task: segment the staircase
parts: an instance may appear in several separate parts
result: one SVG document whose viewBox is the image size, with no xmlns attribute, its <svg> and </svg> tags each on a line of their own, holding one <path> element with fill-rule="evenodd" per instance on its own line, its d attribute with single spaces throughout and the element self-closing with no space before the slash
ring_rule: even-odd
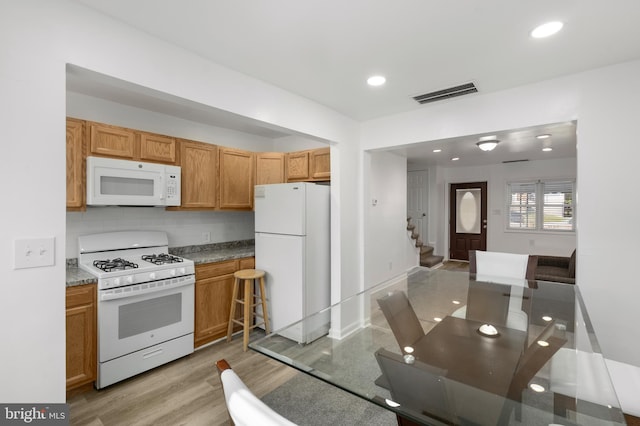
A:
<svg viewBox="0 0 640 426">
<path fill-rule="evenodd" d="M 434 248 L 430 246 L 424 244 L 420 238 L 420 236 L 415 230 L 415 225 L 411 221 L 411 217 L 407 217 L 407 230 L 411 233 L 411 237 L 415 242 L 415 247 L 419 248 L 420 252 L 420 266 L 428 267 L 430 268 L 442 263 L 443 256 L 433 255 Z"/>
</svg>

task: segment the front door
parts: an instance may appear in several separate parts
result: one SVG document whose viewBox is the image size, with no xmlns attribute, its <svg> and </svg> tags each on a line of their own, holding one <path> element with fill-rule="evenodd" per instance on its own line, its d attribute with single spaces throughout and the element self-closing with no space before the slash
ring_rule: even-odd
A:
<svg viewBox="0 0 640 426">
<path fill-rule="evenodd" d="M 487 182 L 476 182 L 472 183 L 466 183 L 450 184 L 450 259 L 463 260 L 469 260 L 469 250 L 486 250 L 487 210 Z"/>
</svg>

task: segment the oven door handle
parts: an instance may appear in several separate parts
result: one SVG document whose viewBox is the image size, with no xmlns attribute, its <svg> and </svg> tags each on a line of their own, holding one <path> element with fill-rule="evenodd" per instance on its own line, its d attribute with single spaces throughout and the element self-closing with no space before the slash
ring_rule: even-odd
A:
<svg viewBox="0 0 640 426">
<path fill-rule="evenodd" d="M 134 297 L 154 293 L 156 292 L 169 290 L 195 284 L 195 280 L 193 276 L 191 276 L 177 282 L 171 282 L 174 280 L 161 281 L 145 284 L 139 284 L 134 286 L 108 290 L 99 291 L 99 297 L 100 301 L 108 301 Z"/>
</svg>

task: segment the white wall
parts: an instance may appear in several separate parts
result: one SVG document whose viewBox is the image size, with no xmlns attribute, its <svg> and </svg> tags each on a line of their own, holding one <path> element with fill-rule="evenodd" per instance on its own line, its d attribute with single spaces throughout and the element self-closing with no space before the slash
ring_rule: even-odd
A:
<svg viewBox="0 0 640 426">
<path fill-rule="evenodd" d="M 418 265 L 419 261 L 418 250 L 407 229 L 406 212 L 407 182 L 407 174 L 406 159 L 396 154 L 384 152 L 365 153 L 364 171 L 370 178 L 365 187 L 364 209 L 365 213 L 364 220 L 365 228 L 369 231 L 364 233 L 363 238 L 366 249 L 364 279 L 366 288 L 378 284 L 404 272 L 408 269 Z"/>
<path fill-rule="evenodd" d="M 66 110 L 67 116 L 135 129 L 224 146 L 255 151 L 272 151 L 275 147 L 275 140 L 273 139 L 215 126 L 209 125 L 143 109 L 129 106 L 77 93 L 67 92 L 66 101 Z"/>
<path fill-rule="evenodd" d="M 0 402 L 65 402 L 65 326 L 64 299 L 65 291 L 66 217 L 65 202 L 66 180 L 65 160 L 66 67 L 68 63 L 168 94 L 197 102 L 335 143 L 332 165 L 336 169 L 332 178 L 332 249 L 332 285 L 341 288 L 341 282 L 348 282 L 347 287 L 361 285 L 360 238 L 358 226 L 344 239 L 340 232 L 343 226 L 357 224 L 360 198 L 357 179 L 360 175 L 357 125 L 348 118 L 308 100 L 209 62 L 191 53 L 137 31 L 69 0 L 25 0 L 18 2 L 2 0 L 0 19 L 0 56 L 4 65 L 0 68 L 0 112 L 3 119 L 4 148 L 3 169 L 14 185 L 5 185 L 4 215 L 7 219 L 0 229 L 0 267 L 4 273 L 0 291 L 0 313 L 2 349 L 0 356 Z M 13 270 L 13 242 L 16 238 L 55 236 L 55 267 Z M 341 191 L 342 177 L 346 179 L 357 178 Z"/>
<path fill-rule="evenodd" d="M 290 152 L 294 151 L 311 149 L 322 148 L 327 146 L 327 144 L 314 140 L 310 138 L 297 135 L 288 136 L 274 139 L 274 151 L 279 152 Z"/>
<path fill-rule="evenodd" d="M 362 127 L 362 146 L 365 150 L 536 125 L 574 120 L 578 121 L 577 192 L 577 279 L 604 353 L 608 358 L 640 367 L 640 341 L 630 336 L 637 336 L 637 326 L 640 322 L 640 310 L 634 308 L 640 298 L 640 286 L 635 285 L 636 275 L 635 268 L 623 266 L 626 261 L 634 262 L 639 252 L 635 239 L 636 230 L 632 221 L 622 219 L 617 206 L 624 205 L 624 210 L 631 212 L 640 208 L 640 197 L 628 197 L 623 183 L 633 181 L 640 146 L 637 142 L 637 124 L 640 113 L 640 60 L 494 93 L 484 94 L 443 102 L 413 111 L 366 122 Z M 438 180 L 447 181 L 443 174 Z"/>
<path fill-rule="evenodd" d="M 500 164 L 478 167 L 458 167 L 442 168 L 441 179 L 437 184 L 441 186 L 440 190 L 445 196 L 445 202 L 439 205 L 436 198 L 429 204 L 440 209 L 442 219 L 438 228 L 438 241 L 442 242 L 445 248 L 443 252 L 448 254 L 449 250 L 448 232 L 449 202 L 449 184 L 455 183 L 487 181 L 487 250 L 496 251 L 529 254 L 540 254 L 564 256 L 569 256 L 576 247 L 576 233 L 563 233 L 507 231 L 507 212 L 505 207 L 507 198 L 506 188 L 507 182 L 522 180 L 553 179 L 576 179 L 576 158 L 563 159 L 532 161 L 524 163 Z"/>
<path fill-rule="evenodd" d="M 234 212 L 220 211 L 167 211 L 163 208 L 133 207 L 88 207 L 86 212 L 67 212 L 65 258 L 78 258 L 77 238 L 81 235 L 106 232 L 130 230 L 161 230 L 167 232 L 169 241 L 169 247 L 177 247 L 204 244 L 208 244 L 203 238 L 203 233 L 210 233 L 210 243 L 216 243 L 254 239 L 254 213 L 250 211 L 245 212 L 241 211 Z"/>
</svg>

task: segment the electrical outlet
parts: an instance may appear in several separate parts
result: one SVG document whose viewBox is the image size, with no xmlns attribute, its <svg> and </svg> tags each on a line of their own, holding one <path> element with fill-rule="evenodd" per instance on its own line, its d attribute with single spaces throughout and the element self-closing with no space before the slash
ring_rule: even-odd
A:
<svg viewBox="0 0 640 426">
<path fill-rule="evenodd" d="M 54 265 L 55 254 L 54 250 L 55 244 L 55 237 L 48 238 L 18 239 L 14 241 L 14 269 L 31 268 L 49 266 Z"/>
<path fill-rule="evenodd" d="M 210 243 L 211 241 L 211 233 L 209 232 L 203 232 L 202 235 L 202 242 L 205 243 Z"/>
</svg>

